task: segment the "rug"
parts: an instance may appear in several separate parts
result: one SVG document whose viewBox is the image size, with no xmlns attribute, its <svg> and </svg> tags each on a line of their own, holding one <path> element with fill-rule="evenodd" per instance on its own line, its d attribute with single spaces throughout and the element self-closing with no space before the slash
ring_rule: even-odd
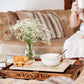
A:
<svg viewBox="0 0 84 84">
<path fill-rule="evenodd" d="M 17 79 L 11 78 L 7 78 L 5 79 L 0 79 L 0 84 L 42 84 L 42 81 L 32 80 L 27 80 Z"/>
</svg>

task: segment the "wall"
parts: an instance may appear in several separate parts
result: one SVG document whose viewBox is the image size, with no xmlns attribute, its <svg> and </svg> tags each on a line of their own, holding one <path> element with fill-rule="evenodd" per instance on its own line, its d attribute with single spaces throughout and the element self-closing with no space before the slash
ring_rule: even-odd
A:
<svg viewBox="0 0 84 84">
<path fill-rule="evenodd" d="M 64 9 L 64 0 L 0 0 L 0 11 L 4 12 L 6 11 L 10 11 L 13 10 L 11 11 L 22 10 L 35 10 L 48 9 Z"/>
<path fill-rule="evenodd" d="M 46 9 L 44 8 L 49 9 L 64 9 L 64 0 L 31 0 L 32 2 L 32 9 Z"/>
</svg>

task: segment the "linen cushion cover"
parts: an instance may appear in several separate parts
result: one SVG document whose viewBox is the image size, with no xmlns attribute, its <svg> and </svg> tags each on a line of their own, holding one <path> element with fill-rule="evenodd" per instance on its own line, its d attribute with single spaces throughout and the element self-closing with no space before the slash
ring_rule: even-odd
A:
<svg viewBox="0 0 84 84">
<path fill-rule="evenodd" d="M 44 24 L 51 32 L 51 35 L 52 39 L 59 38 L 63 38 L 64 36 L 64 34 L 62 26 L 58 17 L 55 12 L 47 13 L 43 13 L 34 11 L 30 12 L 32 11 L 28 12 L 18 11 L 16 12 L 20 20 L 21 18 L 21 20 L 29 18 L 34 19 L 38 19 L 40 23 Z"/>
<path fill-rule="evenodd" d="M 1 54 L 14 55 L 12 56 L 17 55 L 25 55 L 25 51 L 27 48 L 25 43 L 19 40 L 15 39 L 9 39 L 11 40 L 6 40 L 2 42 L 1 40 L 0 45 L 0 54 Z M 67 38 L 59 38 L 61 39 L 57 39 L 51 40 L 51 45 L 50 45 L 43 43 L 40 39 L 37 43 L 33 44 L 33 50 L 34 50 L 36 55 L 39 55 L 47 53 L 61 53 L 63 45 L 63 44 Z"/>
</svg>

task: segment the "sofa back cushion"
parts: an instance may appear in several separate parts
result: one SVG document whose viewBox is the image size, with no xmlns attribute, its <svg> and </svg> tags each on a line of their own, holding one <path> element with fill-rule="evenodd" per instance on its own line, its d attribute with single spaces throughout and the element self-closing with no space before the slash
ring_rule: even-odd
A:
<svg viewBox="0 0 84 84">
<path fill-rule="evenodd" d="M 74 28 L 71 28 L 70 23 L 70 18 L 71 10 L 55 10 L 55 11 L 57 14 L 60 20 L 64 30 L 65 36 L 66 37 L 68 38 L 69 37 L 75 33 L 79 28 L 79 26 Z"/>
<path fill-rule="evenodd" d="M 23 20 L 24 19 L 30 18 L 34 19 L 38 19 L 40 23 L 44 24 L 51 32 L 51 35 L 52 39 L 59 38 L 63 38 L 64 36 L 64 34 L 62 26 L 58 17 L 55 12 L 47 13 L 36 12 L 36 11 L 29 12 L 17 11 L 17 16 L 18 14 L 19 19 Z"/>
<path fill-rule="evenodd" d="M 33 17 L 32 12 L 39 12 L 43 15 L 42 16 L 46 14 L 51 14 L 53 12 L 56 14 L 59 20 L 60 21 L 63 28 L 63 30 L 65 37 L 69 37 L 76 32 L 79 28 L 80 27 L 75 28 L 71 28 L 69 23 L 69 19 L 71 11 L 69 10 L 42 10 L 38 11 L 40 10 L 30 11 L 26 11 L 22 10 L 24 11 L 18 11 L 16 12 L 19 18 L 20 19 L 33 18 L 34 16 Z"/>
<path fill-rule="evenodd" d="M 18 19 L 17 15 L 15 14 L 17 13 L 11 12 L 2 12 L 4 13 L 0 13 L 0 40 L 8 40 L 12 37 L 13 37 L 11 32 L 9 28 L 13 25 L 15 24 Z"/>
</svg>

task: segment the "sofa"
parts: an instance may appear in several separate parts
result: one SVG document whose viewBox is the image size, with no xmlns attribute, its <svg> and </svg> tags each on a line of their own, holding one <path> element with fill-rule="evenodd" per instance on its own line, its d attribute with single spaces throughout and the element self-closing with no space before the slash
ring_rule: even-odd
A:
<svg viewBox="0 0 84 84">
<path fill-rule="evenodd" d="M 16 21 L 19 20 L 20 20 L 20 16 L 18 16 L 18 12 L 14 12 L 10 11 L 6 12 L 1 12 L 0 15 L 0 54 L 13 55 L 24 55 L 25 53 L 26 48 L 26 44 L 23 42 L 14 38 L 15 37 L 11 36 L 11 32 L 10 32 L 9 28 L 15 24 L 16 24 Z M 40 40 L 37 42 L 33 44 L 33 48 L 35 52 L 35 54 L 40 55 L 46 53 L 61 53 L 62 51 L 65 40 L 75 33 L 79 28 L 80 27 L 72 28 L 70 27 L 69 20 L 70 12 L 71 14 L 70 10 L 35 10 L 37 12 L 44 13 L 48 13 L 55 12 L 57 15 L 59 19 L 63 29 L 64 33 L 64 37 L 60 38 L 56 39 L 58 38 L 51 39 L 51 45 L 46 44 L 44 43 Z M 19 11 L 19 12 L 23 12 L 25 14 L 23 15 L 25 19 L 28 18 L 27 13 L 30 12 L 34 11 L 34 10 L 30 11 L 26 10 L 23 10 Z"/>
</svg>

